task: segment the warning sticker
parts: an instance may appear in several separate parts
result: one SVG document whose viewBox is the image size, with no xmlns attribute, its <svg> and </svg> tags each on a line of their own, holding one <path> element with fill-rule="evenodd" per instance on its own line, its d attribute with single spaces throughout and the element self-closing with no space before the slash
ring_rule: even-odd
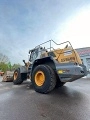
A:
<svg viewBox="0 0 90 120">
<path fill-rule="evenodd" d="M 64 52 L 64 56 L 71 55 L 72 53 L 72 51 L 70 50 L 68 50 Z"/>
</svg>

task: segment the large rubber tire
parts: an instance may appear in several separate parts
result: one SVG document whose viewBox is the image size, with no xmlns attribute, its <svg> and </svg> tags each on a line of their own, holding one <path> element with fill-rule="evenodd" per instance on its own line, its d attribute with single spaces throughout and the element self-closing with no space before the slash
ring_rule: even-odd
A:
<svg viewBox="0 0 90 120">
<path fill-rule="evenodd" d="M 16 69 L 14 72 L 13 77 L 13 83 L 16 85 L 20 84 L 27 78 L 27 74 L 22 74 L 20 73 L 20 69 Z"/>
<path fill-rule="evenodd" d="M 57 88 L 62 87 L 65 83 L 66 82 L 61 82 L 60 79 L 56 73 L 56 79 L 57 79 L 55 88 Z"/>
<path fill-rule="evenodd" d="M 45 94 L 48 93 L 54 89 L 56 84 L 56 79 L 55 74 L 53 70 L 50 66 L 46 65 L 38 65 L 34 70 L 32 74 L 32 80 L 31 78 L 33 86 L 36 92 L 43 93 Z M 36 74 L 40 71 L 44 74 L 45 78 L 44 82 L 42 83 L 44 84 L 39 85 L 41 86 L 37 85 L 37 84 L 35 80 L 36 78 L 35 79 Z"/>
</svg>

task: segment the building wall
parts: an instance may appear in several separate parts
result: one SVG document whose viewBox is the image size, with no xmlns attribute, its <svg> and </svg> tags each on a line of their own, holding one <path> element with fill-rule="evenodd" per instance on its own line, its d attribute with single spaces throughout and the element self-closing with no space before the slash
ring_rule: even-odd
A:
<svg viewBox="0 0 90 120">
<path fill-rule="evenodd" d="M 80 56 L 80 57 L 82 60 L 84 65 L 86 66 L 88 72 L 90 69 L 90 56 Z M 90 74 L 88 74 L 87 77 L 90 77 Z"/>
<path fill-rule="evenodd" d="M 86 60 L 89 59 L 90 59 L 90 56 L 84 56 L 82 57 L 81 55 L 80 57 L 83 62 L 83 64 L 85 64 L 87 68 L 88 71 L 90 68 L 90 63 Z"/>
<path fill-rule="evenodd" d="M 89 72 L 90 68 L 90 47 L 85 47 L 87 48 L 82 48 L 76 49 L 76 50 L 80 56 L 81 59 L 83 63 L 86 67 Z M 86 76 L 90 78 L 90 74 L 89 74 Z"/>
</svg>

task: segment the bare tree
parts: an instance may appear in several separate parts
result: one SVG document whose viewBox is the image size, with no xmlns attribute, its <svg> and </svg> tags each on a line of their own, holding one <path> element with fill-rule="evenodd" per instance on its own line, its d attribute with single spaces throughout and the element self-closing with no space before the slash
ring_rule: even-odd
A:
<svg viewBox="0 0 90 120">
<path fill-rule="evenodd" d="M 4 55 L 1 53 L 0 54 L 0 62 L 8 63 L 9 61 L 9 60 L 8 56 Z"/>
</svg>

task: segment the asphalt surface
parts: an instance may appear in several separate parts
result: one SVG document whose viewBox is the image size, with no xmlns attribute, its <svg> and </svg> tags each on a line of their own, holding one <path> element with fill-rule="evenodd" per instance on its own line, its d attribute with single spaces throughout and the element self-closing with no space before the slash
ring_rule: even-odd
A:
<svg viewBox="0 0 90 120">
<path fill-rule="evenodd" d="M 53 90 L 51 93 L 47 94 L 42 94 L 35 92 L 30 82 L 29 81 L 25 81 L 22 85 L 13 85 L 13 83 L 12 82 L 0 82 L 0 120 L 90 120 L 90 79 L 81 79 L 71 83 L 67 83 L 61 88 Z M 0 76 L 0 81 L 1 81 L 1 77 Z"/>
</svg>

